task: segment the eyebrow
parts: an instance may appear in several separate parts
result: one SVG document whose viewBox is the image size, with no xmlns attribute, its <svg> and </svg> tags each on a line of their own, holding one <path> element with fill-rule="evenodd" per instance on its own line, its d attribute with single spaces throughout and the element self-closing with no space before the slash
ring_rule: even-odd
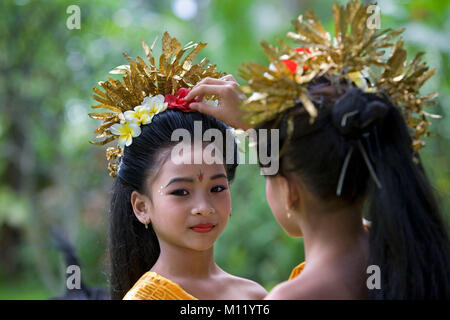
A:
<svg viewBox="0 0 450 320">
<path fill-rule="evenodd" d="M 168 187 L 171 184 L 177 182 L 188 182 L 193 183 L 194 181 L 194 179 L 187 177 L 178 177 L 171 179 L 167 185 L 164 188 Z M 228 179 L 226 175 L 222 173 L 218 174 L 217 174 L 209 178 L 212 180 L 222 178 Z"/>
</svg>

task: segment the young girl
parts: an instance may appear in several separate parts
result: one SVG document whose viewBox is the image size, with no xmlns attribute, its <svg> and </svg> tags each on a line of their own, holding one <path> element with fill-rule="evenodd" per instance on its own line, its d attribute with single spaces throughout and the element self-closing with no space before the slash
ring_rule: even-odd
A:
<svg viewBox="0 0 450 320">
<path fill-rule="evenodd" d="M 213 115 L 231 125 L 245 128 L 257 124 L 259 128 L 279 129 L 280 171 L 275 175 L 266 177 L 267 200 L 276 219 L 288 234 L 304 238 L 305 261 L 294 269 L 289 280 L 277 285 L 265 299 L 450 299 L 450 243 L 446 226 L 416 150 L 424 143 L 419 138 L 426 133 L 427 120 L 421 106 L 428 104 L 427 97 L 418 97 L 419 88 L 432 75 L 425 64 L 419 64 L 418 56 L 410 65 L 405 64 L 406 54 L 401 41 L 394 43 L 388 41 L 399 32 L 386 31 L 378 33 L 367 27 L 367 6 L 352 0 L 346 7 L 334 6 L 336 33 L 333 43 L 312 12 L 294 23 L 298 32 L 289 34 L 295 39 L 300 39 L 309 48 L 277 49 L 263 43 L 272 63 L 271 68 L 249 64 L 244 67 L 242 75 L 250 83 L 246 90 L 253 95 L 244 102 L 245 112 L 237 108 L 240 95 L 238 91 L 226 85 L 200 83 L 186 98 L 199 97 L 209 93 L 221 96 L 221 105 L 216 110 L 200 102 L 193 104 L 192 108 Z M 380 60 L 380 49 L 394 47 L 388 62 Z M 363 75 L 373 65 L 383 67 L 377 79 L 377 74 Z M 365 213 L 372 222 L 369 228 L 364 227 L 361 219 Z M 271 146 L 270 137 L 258 143 Z M 242 114 L 236 121 L 229 113 Z M 408 128 L 405 117 L 413 128 Z"/>
<path fill-rule="evenodd" d="M 203 155 L 209 145 L 200 141 L 200 148 L 195 148 L 195 141 L 185 143 L 181 153 L 173 154 L 174 146 L 181 146 L 172 138 L 175 130 L 182 129 L 194 138 L 210 129 L 218 131 L 225 139 L 228 127 L 216 119 L 193 111 L 184 97 L 189 90 L 180 87 L 205 76 L 218 76 L 213 67 L 204 68 L 204 64 L 188 66 L 199 47 L 195 48 L 186 60 L 181 61 L 181 56 L 189 47 L 182 48 L 165 33 L 163 40 L 162 66 L 157 71 L 149 48 L 144 45 L 151 67 L 143 65 L 139 59 L 137 63 L 130 59 L 131 65 L 121 67 L 115 70 L 125 70 L 124 83 L 109 79 L 109 84 L 101 83 L 106 93 L 94 89 L 102 106 L 118 113 L 91 114 L 91 116 L 103 119 L 104 123 L 96 132 L 108 142 L 118 138 L 120 146 L 106 151 L 110 164 L 111 175 L 116 176 L 112 194 L 109 242 L 111 265 L 111 299 L 262 299 L 267 292 L 255 282 L 230 275 L 217 266 L 214 260 L 214 243 L 224 229 L 231 214 L 231 204 L 229 184 L 233 178 L 237 163 L 225 164 L 225 155 L 230 152 L 237 156 L 236 144 L 223 144 L 222 149 L 216 149 L 224 161 L 205 163 Z M 220 81 L 227 81 L 227 76 Z"/>
</svg>

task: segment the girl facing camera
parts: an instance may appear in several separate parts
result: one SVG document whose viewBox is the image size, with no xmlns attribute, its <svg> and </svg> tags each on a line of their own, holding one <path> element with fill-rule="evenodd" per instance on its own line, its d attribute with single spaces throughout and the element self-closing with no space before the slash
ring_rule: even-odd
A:
<svg viewBox="0 0 450 320">
<path fill-rule="evenodd" d="M 140 58 L 136 61 L 129 59 L 132 64 L 115 69 L 125 73 L 123 82 L 113 80 L 101 84 L 106 92 L 94 89 L 97 94 L 96 99 L 102 103 L 101 107 L 111 109 L 114 113 L 97 113 L 90 116 L 104 120 L 102 125 L 97 131 L 100 145 L 118 139 L 118 146 L 107 150 L 110 174 L 115 177 L 110 210 L 109 245 L 111 261 L 111 298 L 128 300 L 261 299 L 266 295 L 265 289 L 255 282 L 228 274 L 214 262 L 214 243 L 223 231 L 231 214 L 231 201 L 229 188 L 237 166 L 237 159 L 228 165 L 225 161 L 205 162 L 203 154 L 210 144 L 200 142 L 200 148 L 195 147 L 197 142 L 187 143 L 175 157 L 173 151 L 175 146 L 185 142 L 174 141 L 173 133 L 180 128 L 195 136 L 196 124 L 200 125 L 203 134 L 210 129 L 216 129 L 225 137 L 229 128 L 220 121 L 190 109 L 188 101 L 184 99 L 191 86 L 203 78 L 220 76 L 212 67 L 207 67 L 204 63 L 186 68 L 196 54 L 204 45 L 181 48 L 176 40 L 166 34 L 163 38 L 163 50 L 160 69 L 156 69 L 151 50 L 144 44 L 151 68 L 144 64 Z M 234 139 L 232 144 L 222 144 L 214 148 L 215 156 L 224 159 L 228 151 L 237 155 Z M 196 49 L 182 61 L 182 54 L 192 47 Z M 227 77 L 223 77 L 221 81 L 232 81 Z"/>
</svg>

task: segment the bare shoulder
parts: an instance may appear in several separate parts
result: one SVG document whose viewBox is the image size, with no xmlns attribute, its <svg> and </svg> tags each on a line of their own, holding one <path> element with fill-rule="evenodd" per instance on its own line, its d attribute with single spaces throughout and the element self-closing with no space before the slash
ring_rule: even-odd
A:
<svg viewBox="0 0 450 320">
<path fill-rule="evenodd" d="M 261 300 L 268 294 L 265 288 L 256 282 L 249 279 L 239 277 L 227 274 L 226 281 L 231 284 L 234 288 L 239 290 L 242 294 L 242 299 L 257 300 Z"/>
<path fill-rule="evenodd" d="M 290 287 L 291 287 L 287 280 L 277 285 L 268 293 L 264 299 L 267 300 L 294 300 L 294 293 Z"/>
<path fill-rule="evenodd" d="M 265 298 L 267 300 L 321 300 L 328 299 L 332 300 L 347 299 L 351 299 L 345 287 L 335 279 L 324 277 L 312 277 L 305 274 L 294 279 L 283 282 L 274 287 Z"/>
<path fill-rule="evenodd" d="M 307 300 L 324 299 L 323 295 L 323 288 L 319 288 L 318 286 L 311 285 L 306 281 L 301 281 L 299 278 L 294 280 L 289 280 L 281 283 L 274 287 L 265 298 L 265 300 Z"/>
</svg>

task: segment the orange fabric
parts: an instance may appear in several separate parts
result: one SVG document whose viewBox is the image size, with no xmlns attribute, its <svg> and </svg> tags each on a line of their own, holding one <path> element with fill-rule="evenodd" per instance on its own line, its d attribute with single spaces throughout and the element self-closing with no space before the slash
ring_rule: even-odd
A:
<svg viewBox="0 0 450 320">
<path fill-rule="evenodd" d="M 303 270 L 306 264 L 306 262 L 302 262 L 293 269 L 289 278 L 289 280 L 293 279 L 299 275 Z M 370 224 L 364 224 L 364 227 L 368 232 L 370 228 Z"/>
<path fill-rule="evenodd" d="M 185 291 L 176 283 L 154 272 L 148 271 L 141 277 L 127 293 L 122 300 L 199 300 Z"/>
<path fill-rule="evenodd" d="M 293 279 L 299 275 L 303 270 L 305 266 L 305 262 L 302 262 L 293 269 L 289 278 L 289 280 Z"/>
</svg>

